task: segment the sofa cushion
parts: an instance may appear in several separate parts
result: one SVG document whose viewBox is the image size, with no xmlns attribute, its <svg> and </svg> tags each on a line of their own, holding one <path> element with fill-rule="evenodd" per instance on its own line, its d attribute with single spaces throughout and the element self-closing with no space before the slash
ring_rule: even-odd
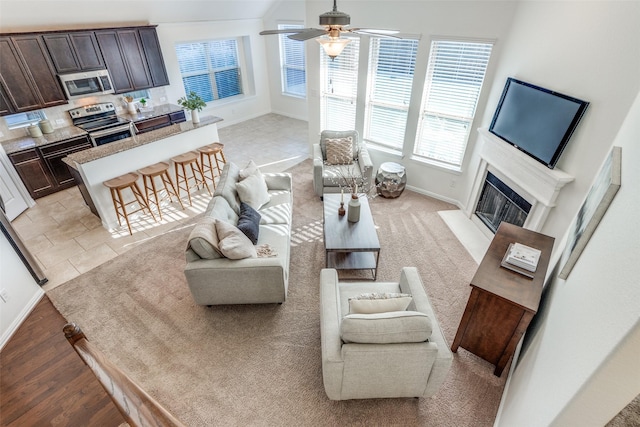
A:
<svg viewBox="0 0 640 427">
<path fill-rule="evenodd" d="M 353 153 L 353 137 L 346 137 L 344 138 L 326 139 L 326 160 L 328 165 L 347 165 L 352 164 L 354 160 Z"/>
<path fill-rule="evenodd" d="M 261 174 L 255 173 L 236 183 L 235 187 L 238 195 L 241 202 L 245 202 L 255 209 L 259 209 L 264 205 L 270 201 L 270 195 L 264 179 Z"/>
<path fill-rule="evenodd" d="M 215 219 L 215 225 L 219 241 L 218 245 L 220 250 L 225 257 L 232 259 L 257 258 L 256 249 L 247 236 L 235 226 L 219 219 Z"/>
<path fill-rule="evenodd" d="M 205 217 L 216 218 L 224 220 L 232 224 L 236 224 L 238 222 L 239 214 L 235 212 L 224 197 L 220 196 L 214 196 L 209 203 L 206 210 L 204 215 Z"/>
<path fill-rule="evenodd" d="M 259 227 L 261 216 L 259 212 L 258 212 L 249 205 L 247 203 L 241 202 L 240 209 L 240 214 L 238 219 L 237 226 L 249 239 L 254 246 L 257 243 L 259 234 Z"/>
<path fill-rule="evenodd" d="M 400 293 L 374 292 L 357 295 L 349 298 L 349 314 L 366 314 L 399 311 L 404 311 L 412 301 L 412 295 Z"/>
<path fill-rule="evenodd" d="M 194 227 L 190 234 L 188 241 L 188 245 L 201 259 L 214 259 L 223 257 L 219 247 L 219 241 L 215 224 L 215 218 L 203 217 Z"/>
<path fill-rule="evenodd" d="M 240 170 L 238 166 L 232 162 L 227 162 L 224 167 L 216 187 L 214 194 L 214 196 L 223 196 L 231 208 L 239 215 L 240 210 L 240 202 L 236 188 L 236 184 L 239 180 L 239 174 Z"/>
<path fill-rule="evenodd" d="M 379 344 L 424 342 L 428 340 L 432 333 L 432 322 L 429 316 L 423 313 L 414 311 L 397 311 L 391 312 L 368 314 L 350 314 L 344 317 L 340 325 L 340 336 L 344 343 L 374 343 Z"/>
<path fill-rule="evenodd" d="M 250 160 L 246 167 L 239 172 L 239 180 L 243 180 L 247 178 L 249 176 L 257 172 L 260 172 L 258 168 L 258 167 L 253 160 Z"/>
</svg>

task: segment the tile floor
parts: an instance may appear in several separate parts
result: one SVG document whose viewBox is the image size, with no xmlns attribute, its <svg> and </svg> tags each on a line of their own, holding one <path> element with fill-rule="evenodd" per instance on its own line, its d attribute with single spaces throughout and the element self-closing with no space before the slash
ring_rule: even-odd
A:
<svg viewBox="0 0 640 427">
<path fill-rule="evenodd" d="M 105 230 L 99 218 L 92 214 L 85 204 L 77 186 L 36 200 L 36 205 L 19 215 L 12 224 L 49 279 L 42 289 L 49 290 L 123 253 L 141 243 L 174 227 L 182 221 L 204 212 L 211 196 L 204 189 L 197 192 L 190 207 L 183 192 L 184 211 L 177 202 L 170 203 L 166 201 L 163 207 L 163 219 L 156 222 L 147 214 L 139 214 L 133 218 L 132 225 L 133 234 L 129 235 L 126 225 L 115 230 Z M 252 158 L 262 171 L 275 172 L 284 170 L 309 157 L 308 127 L 306 122 L 274 114 L 269 114 L 218 130 L 220 141 L 225 145 L 224 150 L 226 159 L 243 166 Z"/>
</svg>

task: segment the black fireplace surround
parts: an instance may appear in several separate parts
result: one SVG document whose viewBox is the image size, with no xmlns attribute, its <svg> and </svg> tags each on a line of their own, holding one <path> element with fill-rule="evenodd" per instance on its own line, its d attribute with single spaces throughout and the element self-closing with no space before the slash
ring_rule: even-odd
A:
<svg viewBox="0 0 640 427">
<path fill-rule="evenodd" d="M 506 222 L 520 226 L 524 225 L 527 216 L 531 209 L 531 204 L 528 202 L 516 192 L 490 172 L 487 172 L 487 174 L 475 213 L 478 218 L 495 234 L 501 222 Z"/>
</svg>

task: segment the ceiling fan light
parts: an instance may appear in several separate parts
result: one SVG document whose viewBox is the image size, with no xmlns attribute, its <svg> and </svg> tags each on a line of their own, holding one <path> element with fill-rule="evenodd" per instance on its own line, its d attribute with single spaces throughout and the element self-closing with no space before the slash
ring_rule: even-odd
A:
<svg viewBox="0 0 640 427">
<path fill-rule="evenodd" d="M 332 38 L 328 37 L 326 38 L 320 38 L 316 39 L 322 46 L 327 55 L 333 59 L 339 55 L 350 41 L 349 39 L 343 38 Z"/>
</svg>

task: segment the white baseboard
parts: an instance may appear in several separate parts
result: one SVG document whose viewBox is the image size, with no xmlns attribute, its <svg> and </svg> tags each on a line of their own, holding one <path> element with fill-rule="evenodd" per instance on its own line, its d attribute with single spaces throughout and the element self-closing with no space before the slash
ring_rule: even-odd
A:
<svg viewBox="0 0 640 427">
<path fill-rule="evenodd" d="M 0 338 L 0 350 L 2 349 L 24 321 L 35 307 L 40 300 L 44 297 L 45 293 L 41 288 L 39 291 L 35 293 L 31 299 L 23 308 L 20 313 L 13 321 L 9 327 Z"/>
</svg>

